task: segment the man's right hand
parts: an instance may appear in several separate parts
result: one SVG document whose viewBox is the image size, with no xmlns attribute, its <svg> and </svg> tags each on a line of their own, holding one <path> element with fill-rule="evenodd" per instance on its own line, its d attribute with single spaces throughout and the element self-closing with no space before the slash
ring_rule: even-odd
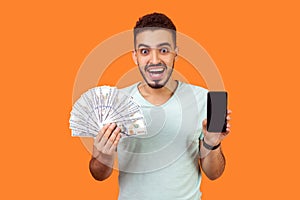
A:
<svg viewBox="0 0 300 200">
<path fill-rule="evenodd" d="M 113 164 L 114 156 L 114 154 L 117 148 L 117 146 L 121 136 L 120 133 L 120 128 L 116 126 L 115 122 L 110 124 L 106 124 L 100 131 L 94 140 L 93 157 L 103 164 L 110 166 Z"/>
</svg>

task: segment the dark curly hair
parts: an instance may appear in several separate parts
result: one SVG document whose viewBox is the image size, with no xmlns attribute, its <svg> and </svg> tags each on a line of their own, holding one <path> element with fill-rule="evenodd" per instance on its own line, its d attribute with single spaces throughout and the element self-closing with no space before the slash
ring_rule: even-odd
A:
<svg viewBox="0 0 300 200">
<path fill-rule="evenodd" d="M 156 30 L 162 28 L 169 29 L 172 33 L 173 38 L 175 46 L 176 46 L 176 28 L 170 18 L 169 18 L 165 15 L 161 13 L 159 13 L 153 12 L 155 13 L 148 14 L 140 18 L 139 19 L 136 23 L 135 27 L 134 28 L 134 47 L 136 44 L 136 36 L 137 34 L 146 30 Z"/>
</svg>

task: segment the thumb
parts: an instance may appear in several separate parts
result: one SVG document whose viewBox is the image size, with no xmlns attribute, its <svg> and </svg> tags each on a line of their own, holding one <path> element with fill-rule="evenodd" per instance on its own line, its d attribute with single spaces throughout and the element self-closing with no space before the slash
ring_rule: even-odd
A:
<svg viewBox="0 0 300 200">
<path fill-rule="evenodd" d="M 202 122 L 202 127 L 205 131 L 207 128 L 207 119 L 204 119 Z"/>
</svg>

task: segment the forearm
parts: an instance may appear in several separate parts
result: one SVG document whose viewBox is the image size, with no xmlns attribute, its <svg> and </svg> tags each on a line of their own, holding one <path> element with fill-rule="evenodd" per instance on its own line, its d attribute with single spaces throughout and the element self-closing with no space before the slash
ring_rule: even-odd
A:
<svg viewBox="0 0 300 200">
<path fill-rule="evenodd" d="M 90 159 L 89 168 L 91 173 L 93 177 L 97 180 L 101 181 L 107 179 L 112 173 L 112 169 L 114 164 L 114 160 L 116 153 L 116 149 L 121 136 L 120 137 L 120 132 L 121 128 L 117 127 L 115 123 L 108 123 L 103 127 L 94 140 L 93 153 L 91 161 Z"/>
<path fill-rule="evenodd" d="M 203 145 L 203 143 L 201 140 L 200 152 L 201 156 L 200 161 L 201 167 L 203 171 L 209 179 L 214 180 L 220 177 L 222 174 L 225 168 L 225 158 L 222 151 L 221 146 L 214 150 L 210 150 L 206 149 Z"/>
<path fill-rule="evenodd" d="M 112 166 L 108 164 L 103 164 L 103 162 L 100 162 L 98 158 L 92 157 L 89 163 L 89 167 L 91 174 L 95 180 L 102 181 L 106 179 L 111 175 L 112 171 Z"/>
<path fill-rule="evenodd" d="M 106 155 L 98 151 L 94 145 L 93 152 L 93 154 L 89 164 L 89 168 L 92 175 L 96 180 L 102 181 L 108 178 L 111 174 L 114 161 L 114 156 L 112 155 Z"/>
</svg>

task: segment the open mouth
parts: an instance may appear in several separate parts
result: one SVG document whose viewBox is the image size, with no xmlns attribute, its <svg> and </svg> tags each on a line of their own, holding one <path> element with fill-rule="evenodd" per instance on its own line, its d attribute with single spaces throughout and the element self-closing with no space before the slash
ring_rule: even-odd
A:
<svg viewBox="0 0 300 200">
<path fill-rule="evenodd" d="M 165 67 L 151 67 L 146 70 L 146 71 L 148 75 L 151 78 L 149 79 L 155 80 L 159 80 L 163 78 L 165 73 L 166 69 Z"/>
</svg>

